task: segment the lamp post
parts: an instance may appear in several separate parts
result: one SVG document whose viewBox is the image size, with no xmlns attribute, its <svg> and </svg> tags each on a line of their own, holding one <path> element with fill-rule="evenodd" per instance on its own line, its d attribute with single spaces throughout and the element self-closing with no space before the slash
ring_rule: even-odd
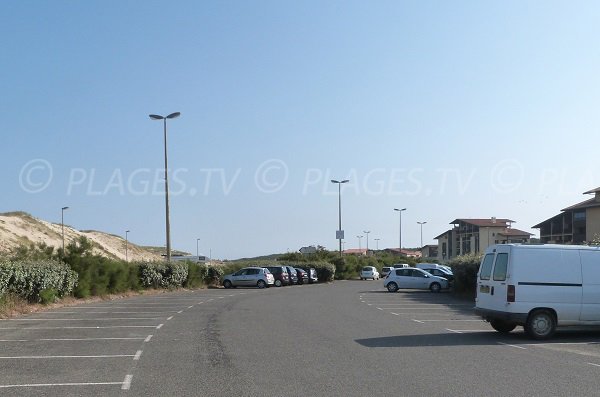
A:
<svg viewBox="0 0 600 397">
<path fill-rule="evenodd" d="M 359 242 L 359 251 L 361 251 L 361 238 L 362 240 L 363 236 L 355 236 L 358 238 Z"/>
<path fill-rule="evenodd" d="M 416 223 L 420 225 L 420 242 L 421 240 L 420 247 L 422 251 L 423 245 L 423 225 L 427 223 L 428 222 L 424 221 L 422 222 L 418 222 Z"/>
<path fill-rule="evenodd" d="M 332 183 L 334 183 L 338 184 L 338 200 L 339 220 L 339 224 L 338 229 L 336 233 L 336 237 L 339 241 L 339 247 L 340 257 L 342 257 L 342 241 L 344 237 L 344 233 L 342 229 L 341 204 L 341 185 L 349 182 L 349 180 L 345 180 L 339 181 L 335 180 L 331 180 Z"/>
<path fill-rule="evenodd" d="M 62 255 L 64 258 L 65 250 L 65 246 L 64 227 L 64 211 L 69 209 L 69 207 L 67 206 L 61 208 L 61 222 L 62 240 Z"/>
<path fill-rule="evenodd" d="M 399 217 L 399 254 L 402 255 L 402 250 L 401 252 L 402 246 L 402 212 L 406 210 L 406 208 L 398 209 L 399 208 L 394 208 L 394 211 L 398 211 L 400 216 Z"/>
<path fill-rule="evenodd" d="M 362 232 L 366 234 L 366 253 L 368 257 L 369 251 L 369 235 L 370 231 L 364 231 Z"/>
<path fill-rule="evenodd" d="M 378 238 L 373 239 L 376 241 L 376 250 L 379 251 L 378 244 L 378 242 L 382 239 Z"/>
<path fill-rule="evenodd" d="M 130 231 L 131 230 L 126 230 L 126 236 L 125 240 L 126 244 L 125 246 L 126 256 L 126 262 L 128 262 L 128 234 Z"/>
<path fill-rule="evenodd" d="M 199 244 L 200 238 L 198 238 L 196 239 L 197 243 L 197 256 L 199 259 Z"/>
<path fill-rule="evenodd" d="M 165 117 L 160 115 L 150 114 L 149 117 L 154 120 L 163 120 L 164 130 L 164 150 L 165 172 L 165 204 L 166 210 L 165 214 L 166 220 L 166 254 L 167 262 L 170 262 L 171 258 L 171 249 L 170 228 L 169 205 L 168 173 L 168 167 L 167 144 L 167 125 L 166 120 L 175 118 L 180 116 L 180 112 L 175 112 L 170 114 Z"/>
</svg>

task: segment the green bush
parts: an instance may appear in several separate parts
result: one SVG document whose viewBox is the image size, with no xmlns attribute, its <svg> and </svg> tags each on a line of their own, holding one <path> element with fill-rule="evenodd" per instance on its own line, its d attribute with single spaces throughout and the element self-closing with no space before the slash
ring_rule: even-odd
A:
<svg viewBox="0 0 600 397">
<path fill-rule="evenodd" d="M 55 295 L 62 297 L 71 293 L 77 284 L 77 274 L 70 269 L 68 265 L 59 262 L 48 260 L 36 261 L 0 262 L 0 294 L 13 293 L 31 302 L 39 302 L 41 299 L 40 295 L 41 291 L 51 289 L 55 290 Z"/>
<path fill-rule="evenodd" d="M 184 263 L 178 263 L 174 262 L 168 263 L 158 262 L 140 263 L 140 276 L 142 286 L 156 288 L 175 288 L 182 287 L 186 281 L 188 274 L 188 266 Z"/>
<path fill-rule="evenodd" d="M 49 288 L 51 289 L 45 289 L 41 291 L 40 292 L 40 302 L 45 305 L 47 304 L 56 302 L 58 299 L 57 295 L 57 291 L 55 289 Z"/>
<path fill-rule="evenodd" d="M 475 294 L 476 290 L 477 274 L 482 257 L 482 254 L 467 254 L 469 255 L 460 256 L 455 258 L 449 262 L 449 265 L 452 269 L 454 276 L 454 290 L 459 293 L 470 294 Z"/>
</svg>

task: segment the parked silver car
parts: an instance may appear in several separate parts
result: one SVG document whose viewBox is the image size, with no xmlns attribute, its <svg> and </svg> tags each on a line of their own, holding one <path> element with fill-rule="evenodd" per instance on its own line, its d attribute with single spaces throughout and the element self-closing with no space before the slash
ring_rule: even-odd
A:
<svg viewBox="0 0 600 397">
<path fill-rule="evenodd" d="M 416 289 L 428 289 L 434 292 L 438 292 L 442 289 L 447 289 L 449 285 L 448 279 L 432 275 L 421 269 L 413 268 L 399 268 L 391 271 L 384 281 L 384 287 L 388 289 L 389 292 L 396 292 L 399 288 Z"/>
<path fill-rule="evenodd" d="M 263 288 L 268 287 L 274 284 L 274 277 L 267 268 L 257 267 L 246 267 L 232 274 L 226 275 L 223 278 L 223 286 L 226 288 L 230 288 L 240 286 L 255 286 L 262 289 Z"/>
</svg>

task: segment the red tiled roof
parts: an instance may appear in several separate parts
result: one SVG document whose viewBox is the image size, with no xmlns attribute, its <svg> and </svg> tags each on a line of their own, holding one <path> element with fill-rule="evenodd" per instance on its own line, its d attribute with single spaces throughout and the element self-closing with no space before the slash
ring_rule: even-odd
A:
<svg viewBox="0 0 600 397">
<path fill-rule="evenodd" d="M 534 234 L 530 233 L 517 229 L 509 228 L 508 227 L 505 231 L 497 233 L 500 235 L 507 236 L 530 236 Z"/>
<path fill-rule="evenodd" d="M 496 218 L 494 223 L 493 219 L 489 218 L 461 219 L 459 218 L 449 223 L 452 224 L 456 224 L 462 222 L 470 224 L 481 227 L 501 227 L 505 226 L 509 223 L 515 223 L 515 221 L 508 219 L 500 218 Z"/>
</svg>

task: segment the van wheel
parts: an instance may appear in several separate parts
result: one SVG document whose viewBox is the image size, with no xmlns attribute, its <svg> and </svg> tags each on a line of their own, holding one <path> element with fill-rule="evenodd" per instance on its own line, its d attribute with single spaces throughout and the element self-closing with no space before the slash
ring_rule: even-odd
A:
<svg viewBox="0 0 600 397">
<path fill-rule="evenodd" d="M 490 323 L 493 328 L 497 331 L 501 333 L 508 333 L 515 329 L 516 328 L 516 324 L 515 323 L 511 323 L 500 320 L 492 320 Z"/>
<path fill-rule="evenodd" d="M 230 280 L 225 280 L 223 283 L 224 288 L 228 289 L 232 287 L 232 284 Z"/>
<path fill-rule="evenodd" d="M 277 287 L 281 287 L 282 285 L 282 284 L 281 280 L 277 279 L 276 281 L 275 279 L 274 285 Z"/>
<path fill-rule="evenodd" d="M 387 286 L 388 291 L 391 292 L 396 292 L 398 289 L 398 285 L 394 282 L 390 282 Z"/>
<path fill-rule="evenodd" d="M 439 283 L 435 282 L 430 285 L 430 291 L 436 293 L 440 292 L 441 288 L 441 285 Z"/>
<path fill-rule="evenodd" d="M 536 310 L 529 315 L 524 328 L 527 334 L 533 338 L 539 340 L 550 338 L 554 333 L 556 329 L 556 320 L 553 314 L 547 310 Z"/>
</svg>

